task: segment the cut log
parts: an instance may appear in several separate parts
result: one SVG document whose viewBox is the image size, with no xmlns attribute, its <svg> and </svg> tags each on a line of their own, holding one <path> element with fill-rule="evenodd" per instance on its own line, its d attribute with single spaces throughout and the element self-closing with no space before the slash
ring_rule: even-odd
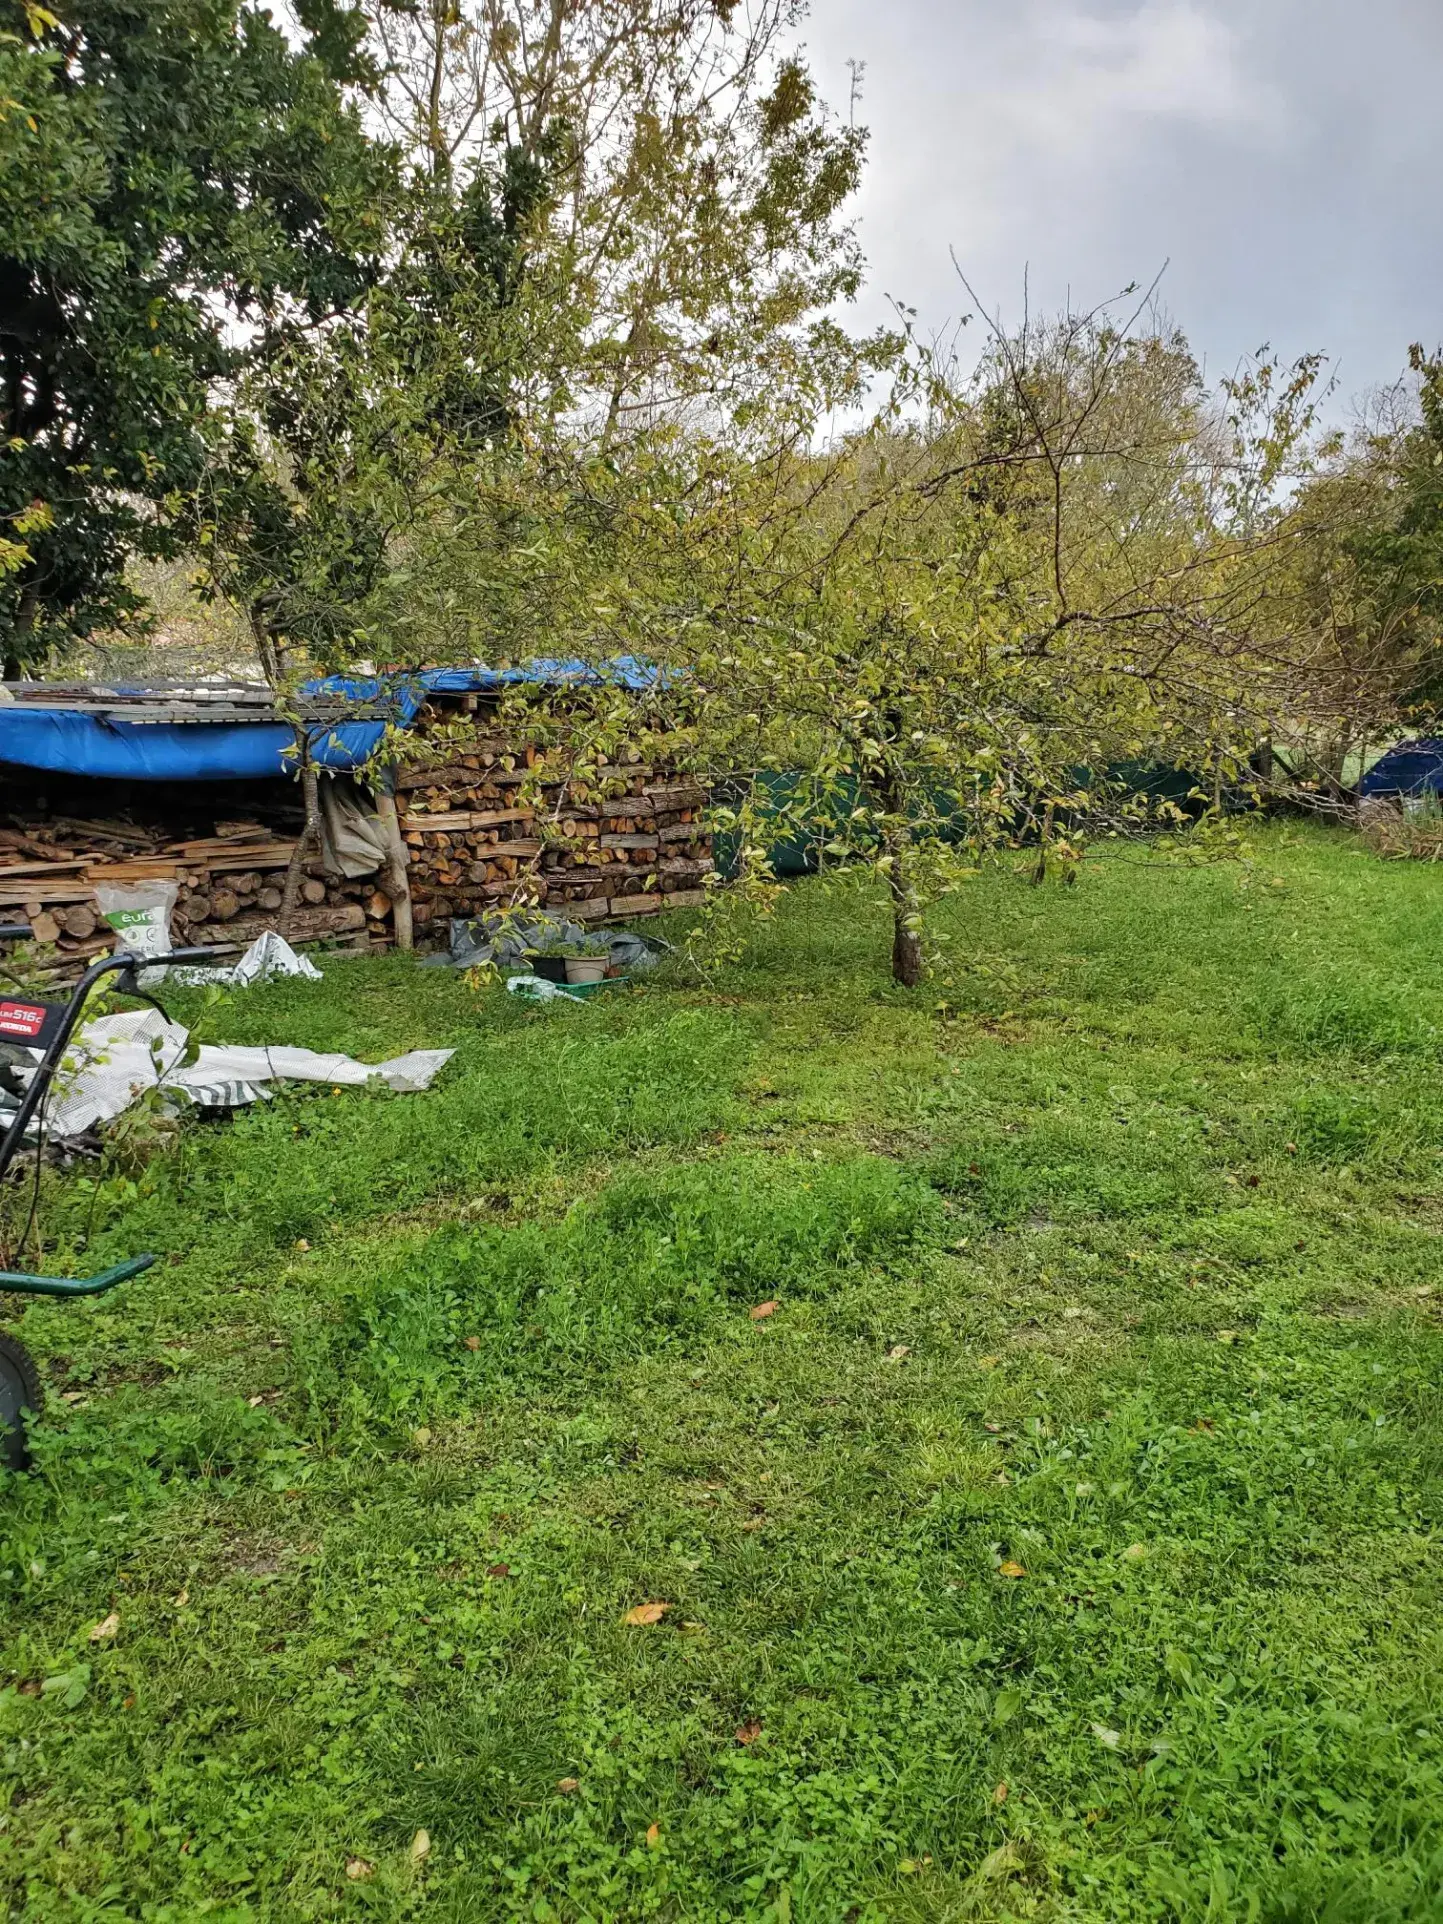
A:
<svg viewBox="0 0 1443 1924">
<path fill-rule="evenodd" d="M 84 904 L 77 904 L 62 911 L 58 919 L 65 933 L 79 940 L 87 940 L 95 934 L 100 921 L 93 909 Z"/>
<path fill-rule="evenodd" d="M 238 915 L 241 905 L 238 897 L 229 889 L 217 889 L 211 895 L 211 914 L 213 919 L 222 922 L 229 922 Z"/>
<path fill-rule="evenodd" d="M 61 932 L 61 925 L 56 916 L 47 911 L 29 917 L 33 937 L 37 942 L 51 944 L 58 942 Z"/>
<path fill-rule="evenodd" d="M 273 913 L 281 908 L 283 904 L 283 891 L 273 886 L 269 886 L 261 890 L 258 899 L 259 908 L 267 912 Z"/>
<path fill-rule="evenodd" d="M 326 883 L 316 878 L 307 878 L 301 885 L 301 896 L 303 901 L 310 906 L 318 906 L 326 902 Z"/>
</svg>

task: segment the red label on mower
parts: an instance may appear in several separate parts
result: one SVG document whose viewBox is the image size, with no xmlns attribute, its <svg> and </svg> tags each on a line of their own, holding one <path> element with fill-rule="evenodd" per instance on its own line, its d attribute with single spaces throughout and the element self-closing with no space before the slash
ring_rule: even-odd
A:
<svg viewBox="0 0 1443 1924">
<path fill-rule="evenodd" d="M 33 1039 L 41 1035 L 49 1010 L 46 1004 L 30 1004 L 9 1000 L 0 1000 L 0 1034 Z"/>
</svg>

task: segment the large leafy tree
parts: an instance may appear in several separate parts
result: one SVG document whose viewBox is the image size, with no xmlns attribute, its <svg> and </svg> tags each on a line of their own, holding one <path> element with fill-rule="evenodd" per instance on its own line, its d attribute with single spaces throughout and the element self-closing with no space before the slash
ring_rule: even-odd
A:
<svg viewBox="0 0 1443 1924">
<path fill-rule="evenodd" d="M 299 319 L 313 325 L 351 308 L 373 275 L 383 245 L 388 153 L 367 137 L 343 83 L 366 78 L 359 15 L 334 0 L 306 0 L 293 33 L 241 0 L 0 0 L 0 512 L 0 655 L 12 675 L 59 643 L 139 612 L 123 576 L 130 552 L 167 552 L 175 542 L 165 506 L 193 488 L 204 466 L 206 422 L 219 385 L 236 380 L 260 338 Z"/>
</svg>

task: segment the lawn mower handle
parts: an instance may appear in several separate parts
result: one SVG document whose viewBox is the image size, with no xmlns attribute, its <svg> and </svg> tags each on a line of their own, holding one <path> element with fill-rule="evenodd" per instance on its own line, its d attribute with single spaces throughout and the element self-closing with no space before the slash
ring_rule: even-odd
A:
<svg viewBox="0 0 1443 1924">
<path fill-rule="evenodd" d="M 49 1089 L 91 989 L 108 974 L 130 971 L 138 967 L 164 966 L 169 963 L 203 961 L 210 957 L 211 951 L 204 947 L 179 950 L 160 957 L 141 957 L 124 950 L 96 961 L 87 969 L 73 991 L 63 1017 L 23 1095 L 11 1123 L 0 1141 L 0 1180 L 5 1176 L 33 1117 Z M 0 925 L 2 932 L 25 925 Z M 117 1275 L 115 1281 L 125 1280 Z"/>
</svg>

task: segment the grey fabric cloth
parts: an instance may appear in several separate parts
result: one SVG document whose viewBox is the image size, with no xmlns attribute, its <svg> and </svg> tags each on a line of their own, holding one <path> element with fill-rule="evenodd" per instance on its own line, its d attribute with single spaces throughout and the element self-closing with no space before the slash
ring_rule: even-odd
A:
<svg viewBox="0 0 1443 1924">
<path fill-rule="evenodd" d="M 386 836 L 369 796 L 350 775 L 321 776 L 319 786 L 323 857 L 327 870 L 351 879 L 372 874 L 388 864 L 389 852 Z"/>
</svg>

